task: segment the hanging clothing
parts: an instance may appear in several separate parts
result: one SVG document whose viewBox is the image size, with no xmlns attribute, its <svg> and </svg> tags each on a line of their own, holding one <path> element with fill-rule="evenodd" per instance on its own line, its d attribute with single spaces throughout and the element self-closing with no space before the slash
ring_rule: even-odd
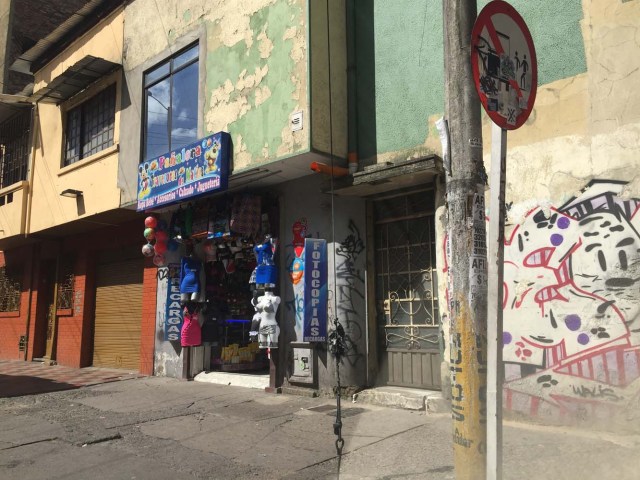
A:
<svg viewBox="0 0 640 480">
<path fill-rule="evenodd" d="M 202 342 L 202 335 L 198 312 L 189 313 L 188 309 L 184 309 L 183 324 L 181 332 L 181 347 L 199 346 Z"/>
<path fill-rule="evenodd" d="M 180 282 L 180 294 L 191 293 L 196 293 L 200 292 L 200 273 L 202 269 L 202 264 L 198 258 L 190 256 L 188 257 L 183 257 L 181 261 Z"/>
<path fill-rule="evenodd" d="M 261 223 L 261 196 L 246 194 L 241 194 L 234 197 L 231 209 L 230 229 L 234 232 L 246 235 L 256 235 L 260 229 Z"/>
</svg>

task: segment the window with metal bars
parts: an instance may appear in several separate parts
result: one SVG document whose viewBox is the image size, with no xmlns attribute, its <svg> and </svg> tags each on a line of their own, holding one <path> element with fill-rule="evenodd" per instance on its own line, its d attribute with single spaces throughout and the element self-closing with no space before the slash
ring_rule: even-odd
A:
<svg viewBox="0 0 640 480">
<path fill-rule="evenodd" d="M 26 180 L 29 156 L 29 147 L 31 110 L 28 109 L 13 116 L 0 125 L 0 188 L 6 187 L 20 181 Z"/>
<path fill-rule="evenodd" d="M 63 259 L 60 263 L 58 279 L 57 309 L 73 309 L 75 277 L 73 271 L 73 257 L 68 257 Z"/>
<path fill-rule="evenodd" d="M 12 312 L 19 311 L 20 307 L 21 287 L 21 282 L 18 280 L 16 275 L 7 271 L 5 267 L 0 267 L 0 312 Z"/>
<path fill-rule="evenodd" d="M 115 83 L 80 105 L 68 111 L 66 117 L 66 133 L 64 165 L 67 166 L 108 148 L 114 144 L 116 89 Z"/>
</svg>

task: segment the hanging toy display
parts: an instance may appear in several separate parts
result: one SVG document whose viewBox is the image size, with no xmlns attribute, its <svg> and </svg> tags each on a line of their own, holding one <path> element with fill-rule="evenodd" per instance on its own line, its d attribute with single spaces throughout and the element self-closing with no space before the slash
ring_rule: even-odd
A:
<svg viewBox="0 0 640 480">
<path fill-rule="evenodd" d="M 166 260 L 164 254 L 169 248 L 169 236 L 166 230 L 166 222 L 160 221 L 155 217 L 151 215 L 145 218 L 144 223 L 145 227 L 143 235 L 147 242 L 142 248 L 142 254 L 147 257 L 152 257 L 154 265 L 160 267 L 166 265 Z"/>
</svg>

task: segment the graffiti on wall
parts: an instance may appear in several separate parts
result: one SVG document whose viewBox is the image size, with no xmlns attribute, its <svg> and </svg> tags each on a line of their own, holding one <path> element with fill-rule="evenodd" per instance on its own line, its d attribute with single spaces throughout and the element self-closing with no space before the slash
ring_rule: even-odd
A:
<svg viewBox="0 0 640 480">
<path fill-rule="evenodd" d="M 579 196 L 559 207 L 538 207 L 528 213 L 523 222 L 515 227 L 505 245 L 503 310 L 504 314 L 503 357 L 505 364 L 505 408 L 531 415 L 576 415 L 583 418 L 610 414 L 611 408 L 624 407 L 638 395 L 640 385 L 640 199 L 623 197 L 624 182 L 592 181 Z"/>
<path fill-rule="evenodd" d="M 343 241 L 338 244 L 335 249 L 336 259 L 335 271 L 336 275 L 336 287 L 337 313 L 345 331 L 346 354 L 344 358 L 353 366 L 365 356 L 359 351 L 358 345 L 364 338 L 359 311 L 363 311 L 365 296 L 365 285 L 364 272 L 359 267 L 360 256 L 364 253 L 365 245 L 357 225 L 350 219 L 348 226 L 349 232 Z"/>
</svg>

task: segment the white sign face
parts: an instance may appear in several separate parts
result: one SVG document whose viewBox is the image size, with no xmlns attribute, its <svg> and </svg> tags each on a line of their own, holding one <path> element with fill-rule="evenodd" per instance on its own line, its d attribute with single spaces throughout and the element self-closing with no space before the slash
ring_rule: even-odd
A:
<svg viewBox="0 0 640 480">
<path fill-rule="evenodd" d="M 493 121 L 503 129 L 517 129 L 524 123 L 533 109 L 537 88 L 537 60 L 532 38 L 524 21 L 511 5 L 501 0 L 494 0 L 483 9 L 477 19 L 472 32 L 472 67 L 476 88 L 484 108 Z"/>
</svg>

